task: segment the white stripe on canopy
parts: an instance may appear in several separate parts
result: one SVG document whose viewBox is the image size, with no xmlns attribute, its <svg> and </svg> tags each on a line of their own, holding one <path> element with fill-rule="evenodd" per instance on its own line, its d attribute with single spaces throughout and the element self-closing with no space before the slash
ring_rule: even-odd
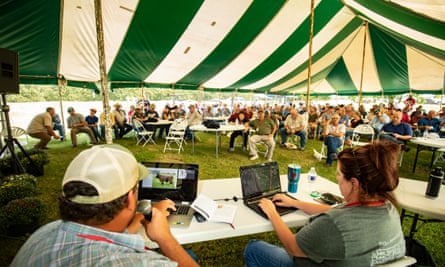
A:
<svg viewBox="0 0 445 267">
<path fill-rule="evenodd" d="M 411 89 L 418 89 L 420 88 L 425 90 L 429 89 L 436 90 L 439 88 L 443 88 L 445 75 L 445 60 L 441 60 L 437 58 L 433 58 L 422 52 L 416 49 L 407 46 L 407 59 L 409 67 L 408 72 L 409 81 Z"/>
<path fill-rule="evenodd" d="M 326 45 L 339 30 L 344 28 L 354 17 L 354 16 L 346 6 L 336 14 L 323 28 L 314 38 L 312 51 L 313 55 Z M 302 49 L 285 63 L 264 78 L 255 83 L 245 86 L 245 88 L 252 89 L 268 85 L 282 78 L 294 70 L 296 66 L 299 66 L 307 60 L 309 52 L 309 44 L 306 44 Z M 270 90 L 273 92 L 279 90 L 285 89 L 308 78 L 307 77 L 307 73 L 305 78 L 297 76 L 277 86 Z M 342 49 L 339 54 L 335 52 L 333 53 L 337 55 L 336 60 L 345 51 Z M 332 55 L 333 50 L 328 53 Z M 325 62 L 320 64 L 326 66 Z M 331 64 L 333 59 L 329 59 Z M 332 49 L 337 51 L 337 49 Z"/>
<path fill-rule="evenodd" d="M 100 80 L 96 29 L 94 1 L 86 0 L 80 0 L 78 1 L 64 1 L 61 42 L 61 50 L 59 72 L 65 75 L 65 78 L 69 80 L 92 81 Z M 118 1 L 102 1 L 103 13 L 105 50 L 107 70 L 110 68 L 119 49 L 133 15 L 132 10 L 136 9 L 138 2 L 137 0 L 122 0 Z"/>
<path fill-rule="evenodd" d="M 346 67 L 357 90 L 360 90 L 360 83 L 362 72 L 362 59 L 363 49 L 364 35 L 365 27 L 361 27 L 359 32 L 343 55 L 343 57 Z M 368 29 L 366 30 L 367 38 L 366 36 L 365 55 L 365 63 L 363 73 L 363 79 L 362 92 L 381 92 L 382 88 L 377 70 L 376 64 L 374 59 L 374 55 L 372 47 L 371 40 Z"/>
<path fill-rule="evenodd" d="M 348 37 L 343 39 L 337 46 L 332 49 L 322 58 L 316 62 L 312 64 L 311 71 L 314 74 L 319 72 L 331 65 L 339 59 L 352 40 L 356 36 L 357 31 L 355 31 L 348 36 Z M 271 92 L 279 91 L 293 86 L 294 85 L 307 80 L 308 74 L 308 67 L 306 69 L 287 81 L 273 88 Z M 321 43 L 322 40 L 318 41 L 317 38 L 314 38 L 314 43 Z M 321 47 L 315 46 L 314 47 L 313 51 L 315 51 Z M 302 51 L 308 52 L 307 45 Z M 324 36 L 321 31 L 318 36 Z M 323 31 L 327 29 L 325 28 Z"/>
<path fill-rule="evenodd" d="M 445 50 L 445 40 L 420 32 L 393 21 L 372 11 L 361 5 L 352 0 L 344 0 L 345 4 L 346 4 L 364 14 L 365 14 L 371 18 L 377 23 L 395 32 L 400 33 L 414 40 L 420 41 L 431 46 L 441 50 Z"/>
<path fill-rule="evenodd" d="M 175 83 L 189 73 L 207 57 L 232 29 L 248 8 L 253 0 L 206 0 L 203 4 L 176 44 L 162 62 L 145 80 L 146 82 L 161 83 Z M 212 22 L 217 23 L 212 26 Z"/>
<path fill-rule="evenodd" d="M 413 12 L 422 14 L 425 16 L 441 21 L 445 21 L 445 7 L 444 0 L 386 0 L 386 1 L 392 2 L 412 10 Z"/>
<path fill-rule="evenodd" d="M 254 41 L 228 65 L 214 77 L 203 84 L 205 87 L 220 88 L 227 87 L 236 82 L 250 72 L 260 64 L 276 50 L 300 25 L 306 18 L 310 11 L 310 1 L 287 1 L 275 17 Z M 308 12 L 304 12 L 306 9 Z"/>
</svg>

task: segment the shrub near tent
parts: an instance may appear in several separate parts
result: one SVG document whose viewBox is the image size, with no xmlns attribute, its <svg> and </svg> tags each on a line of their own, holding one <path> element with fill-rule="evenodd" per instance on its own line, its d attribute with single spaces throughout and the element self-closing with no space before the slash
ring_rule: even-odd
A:
<svg viewBox="0 0 445 267">
<path fill-rule="evenodd" d="M 44 207 L 43 203 L 39 198 L 35 197 L 37 191 L 36 188 L 36 178 L 32 175 L 24 173 L 26 174 L 12 175 L 0 180 L 0 233 L 12 236 L 20 236 L 32 232 L 39 227 L 39 222 L 44 214 Z"/>
</svg>

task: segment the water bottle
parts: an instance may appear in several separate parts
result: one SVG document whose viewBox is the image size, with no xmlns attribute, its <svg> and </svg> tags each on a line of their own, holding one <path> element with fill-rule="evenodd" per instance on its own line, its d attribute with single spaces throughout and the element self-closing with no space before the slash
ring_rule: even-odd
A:
<svg viewBox="0 0 445 267">
<path fill-rule="evenodd" d="M 315 168 L 316 167 L 311 167 L 309 172 L 308 175 L 308 179 L 309 191 L 310 195 L 314 197 L 318 197 L 319 193 L 315 190 L 315 183 L 317 179 L 317 174 Z"/>
<path fill-rule="evenodd" d="M 425 128 L 423 135 L 423 137 L 427 138 L 429 133 L 428 130 L 428 128 Z"/>
<path fill-rule="evenodd" d="M 427 197 L 434 198 L 438 197 L 440 190 L 441 185 L 444 177 L 444 172 L 443 172 L 441 167 L 437 167 L 431 171 L 426 191 L 425 193 Z"/>
</svg>

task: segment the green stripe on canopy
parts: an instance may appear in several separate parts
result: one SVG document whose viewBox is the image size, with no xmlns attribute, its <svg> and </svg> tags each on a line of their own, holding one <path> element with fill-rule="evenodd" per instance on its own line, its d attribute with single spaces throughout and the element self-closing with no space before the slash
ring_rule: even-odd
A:
<svg viewBox="0 0 445 267">
<path fill-rule="evenodd" d="M 162 1 L 140 1 L 131 23 L 126 37 L 109 73 L 110 80 L 119 81 L 133 81 L 136 79 L 142 81 L 160 64 L 162 60 L 170 51 L 185 30 L 202 3 L 202 0 L 173 1 L 168 0 Z"/>
<path fill-rule="evenodd" d="M 285 2 L 284 0 L 255 0 L 240 20 L 231 31 L 211 54 L 191 72 L 177 83 L 194 84 L 202 84 L 211 77 L 217 74 L 222 68 L 228 64 L 252 42 L 256 36 L 257 36 L 276 14 Z M 261 17 L 257 15 L 261 13 Z"/>
<path fill-rule="evenodd" d="M 405 46 L 393 38 L 392 38 L 383 32 L 370 25 L 369 27 L 369 31 L 374 52 L 375 60 L 381 83 L 386 92 L 390 93 L 393 92 L 403 92 L 405 88 L 410 88 L 409 84 L 407 64 Z"/>
<path fill-rule="evenodd" d="M 315 64 L 318 60 L 322 60 L 325 55 L 327 54 L 336 46 L 353 32 L 362 24 L 361 20 L 355 18 L 351 21 L 340 31 L 321 49 L 317 53 L 312 56 L 312 64 Z M 285 81 L 286 81 L 297 75 L 299 73 L 306 70 L 307 68 L 308 60 L 299 66 L 292 72 L 283 78 L 276 82 L 266 87 L 260 88 L 256 90 L 264 92 L 268 90 L 273 87 L 277 86 Z"/>
<path fill-rule="evenodd" d="M 2 1 L 0 4 L 0 47 L 6 48 L 13 51 L 19 51 L 19 65 L 20 73 L 25 73 L 29 76 L 37 76 L 41 77 L 50 76 L 55 78 L 58 73 L 59 52 L 60 4 L 61 1 L 38 1 L 17 0 L 13 1 Z"/>
<path fill-rule="evenodd" d="M 308 17 L 280 47 L 261 64 L 255 69 L 239 81 L 231 85 L 231 87 L 240 88 L 263 78 L 269 74 L 275 69 L 279 67 L 287 61 L 306 45 L 309 40 L 309 36 L 310 18 Z M 332 1 L 323 1 L 314 9 L 314 15 L 318 18 L 314 26 L 314 35 L 316 35 L 343 6 L 338 0 Z"/>
</svg>

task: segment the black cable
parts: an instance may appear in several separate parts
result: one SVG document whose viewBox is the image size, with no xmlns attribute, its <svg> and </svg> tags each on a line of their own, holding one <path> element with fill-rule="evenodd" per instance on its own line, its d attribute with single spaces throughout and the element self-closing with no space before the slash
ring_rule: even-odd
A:
<svg viewBox="0 0 445 267">
<path fill-rule="evenodd" d="M 242 197 L 234 196 L 232 198 L 228 198 L 214 199 L 214 201 L 219 201 L 223 200 L 225 201 L 229 201 L 233 200 L 235 202 L 239 201 L 237 200 L 241 200 L 243 199 Z"/>
</svg>

